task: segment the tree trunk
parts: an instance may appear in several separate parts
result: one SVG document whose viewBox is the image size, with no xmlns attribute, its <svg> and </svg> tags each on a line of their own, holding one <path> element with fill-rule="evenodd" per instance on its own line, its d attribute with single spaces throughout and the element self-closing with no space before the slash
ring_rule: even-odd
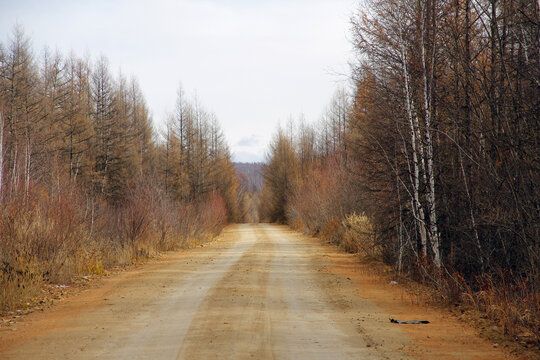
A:
<svg viewBox="0 0 540 360">
<path fill-rule="evenodd" d="M 0 109 L 0 204 L 3 200 L 3 195 L 4 167 L 4 116 L 3 111 L 4 110 Z"/>
<path fill-rule="evenodd" d="M 411 144 L 413 163 L 413 177 L 412 181 L 413 199 L 413 213 L 418 227 L 420 238 L 420 252 L 425 260 L 427 254 L 427 237 L 425 223 L 425 215 L 423 207 L 420 201 L 419 193 L 420 179 L 420 169 L 418 157 L 417 134 L 417 119 L 414 110 L 414 101 L 411 97 L 409 79 L 410 77 L 407 64 L 408 58 L 407 52 L 400 28 L 400 43 L 402 62 L 402 67 L 404 82 L 405 101 L 406 105 L 408 122 L 410 127 Z"/>
<path fill-rule="evenodd" d="M 429 214 L 429 234 L 431 246 L 433 254 L 433 261 L 436 267 L 440 268 L 442 264 L 440 253 L 440 242 L 437 223 L 436 200 L 435 179 L 434 172 L 433 147 L 431 131 L 432 115 L 433 80 L 434 74 L 435 52 L 435 44 L 433 24 L 430 27 L 432 37 L 430 44 L 432 48 L 429 59 L 426 56 L 426 35 L 428 35 L 426 29 L 426 23 L 431 19 L 429 11 L 434 11 L 433 4 L 427 1 L 423 11 L 423 17 L 421 31 L 421 50 L 424 90 L 424 112 L 425 116 L 424 121 L 425 128 L 426 154 L 428 186 L 428 190 L 426 198 Z M 431 9 L 426 5 L 431 4 Z"/>
</svg>

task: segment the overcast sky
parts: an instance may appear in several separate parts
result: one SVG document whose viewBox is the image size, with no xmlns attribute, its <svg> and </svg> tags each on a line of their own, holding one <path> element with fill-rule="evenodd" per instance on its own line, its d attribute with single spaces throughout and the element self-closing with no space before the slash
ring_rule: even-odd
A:
<svg viewBox="0 0 540 360">
<path fill-rule="evenodd" d="M 112 71 L 116 74 L 121 70 L 124 75 L 132 75 L 138 79 L 152 113 L 155 126 L 159 129 L 163 126 L 167 113 L 173 109 L 177 88 L 181 82 L 187 94 L 196 94 L 206 110 L 216 113 L 236 161 L 255 161 L 263 159 L 266 146 L 280 123 L 285 123 L 288 118 L 304 114 L 308 121 L 317 121 L 337 86 L 346 82 L 347 64 L 351 57 L 351 46 L 349 42 L 349 19 L 357 1 L 353 0 L 32 0 L 0 0 L 0 41 L 5 44 L 15 23 L 21 24 L 32 42 L 37 57 L 46 45 L 67 55 L 72 49 L 78 55 L 90 54 L 94 59 L 102 55 L 108 57 Z"/>
</svg>

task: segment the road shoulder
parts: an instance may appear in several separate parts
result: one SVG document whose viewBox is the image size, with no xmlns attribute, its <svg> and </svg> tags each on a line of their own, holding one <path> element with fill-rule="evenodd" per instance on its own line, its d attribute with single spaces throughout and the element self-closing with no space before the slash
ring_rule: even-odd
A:
<svg viewBox="0 0 540 360">
<path fill-rule="evenodd" d="M 506 352 L 498 346 L 480 337 L 477 330 L 471 326 L 456 319 L 455 315 L 446 310 L 425 304 L 418 297 L 412 296 L 399 284 L 390 284 L 387 278 L 377 274 L 369 264 L 360 262 L 358 256 L 345 253 L 338 247 L 313 237 L 304 236 L 306 240 L 317 243 L 324 247 L 324 251 L 331 265 L 325 270 L 338 276 L 342 279 L 348 279 L 358 288 L 357 293 L 360 297 L 371 300 L 379 307 L 385 310 L 390 317 L 402 320 L 428 320 L 430 324 L 393 324 L 407 334 L 412 340 L 412 344 L 405 348 L 406 352 L 418 359 L 517 359 L 517 358 Z"/>
</svg>

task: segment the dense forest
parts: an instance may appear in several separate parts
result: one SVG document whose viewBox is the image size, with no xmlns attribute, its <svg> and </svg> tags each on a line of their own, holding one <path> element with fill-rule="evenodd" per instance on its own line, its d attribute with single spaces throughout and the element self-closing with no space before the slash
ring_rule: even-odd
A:
<svg viewBox="0 0 540 360">
<path fill-rule="evenodd" d="M 176 106 L 163 130 L 156 132 L 142 92 L 136 80 L 112 74 L 105 56 L 93 61 L 72 54 L 66 55 L 46 49 L 36 56 L 21 27 L 15 27 L 8 42 L 0 47 L 0 311 L 25 303 L 46 282 L 68 282 L 80 275 L 102 273 L 104 268 L 143 260 L 159 251 L 176 248 L 215 236 L 228 221 L 241 221 L 246 211 L 241 208 L 248 191 L 243 191 L 215 116 L 203 108 L 197 99 L 188 99 L 182 89 L 178 89 Z"/>
<path fill-rule="evenodd" d="M 265 172 L 265 187 L 261 196 L 261 216 L 267 220 L 285 222 L 308 233 L 317 234 L 342 245 L 346 250 L 381 259 L 398 271 L 437 288 L 448 303 L 468 303 L 485 312 L 512 336 L 540 340 L 540 278 L 538 270 L 540 263 L 540 57 L 539 7 L 536 1 L 505 0 L 497 1 L 451 0 L 369 0 L 352 17 L 352 40 L 357 56 L 352 67 L 352 91 L 337 91 L 320 124 L 313 126 L 299 123 L 278 131 L 271 145 Z"/>
</svg>

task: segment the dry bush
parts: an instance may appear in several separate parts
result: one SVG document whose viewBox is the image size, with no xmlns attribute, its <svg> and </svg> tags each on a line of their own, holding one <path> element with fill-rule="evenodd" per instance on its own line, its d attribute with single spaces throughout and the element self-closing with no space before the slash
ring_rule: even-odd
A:
<svg viewBox="0 0 540 360">
<path fill-rule="evenodd" d="M 160 251 L 175 249 L 185 245 L 188 240 L 207 240 L 216 236 L 227 222 L 226 204 L 218 194 L 196 204 L 177 204 L 160 195 L 155 189 L 142 185 L 135 187 L 123 203 L 112 206 L 102 199 L 82 196 L 70 183 L 64 183 L 52 192 L 36 186 L 28 194 L 23 190 L 12 191 L 13 196 L 0 202 L 0 311 L 23 306 L 29 298 L 36 296 L 45 283 L 68 283 L 78 276 L 89 274 L 102 274 L 107 268 L 146 260 Z"/>
<path fill-rule="evenodd" d="M 121 239 L 123 246 L 131 249 L 133 262 L 148 259 L 152 253 L 158 250 L 158 245 L 152 233 L 153 222 L 155 218 L 154 214 L 155 210 L 154 201 L 154 197 L 151 189 L 143 186 L 137 186 L 131 193 L 118 211 L 119 221 L 121 229 Z"/>
<path fill-rule="evenodd" d="M 339 230 L 340 226 L 333 226 L 339 224 L 344 217 L 356 209 L 358 200 L 355 193 L 351 191 L 350 177 L 344 165 L 339 159 L 329 158 L 321 165 L 313 168 L 296 188 L 288 201 L 287 208 L 287 217 L 289 224 L 302 229 L 307 233 L 314 235 L 321 233 L 331 241 L 338 242 L 341 234 Z"/>
<path fill-rule="evenodd" d="M 155 233 L 157 237 L 158 249 L 165 251 L 173 250 L 183 245 L 181 239 L 178 235 L 179 235 L 178 227 L 176 219 L 179 214 L 178 206 L 173 203 L 170 199 L 161 196 L 157 198 L 154 211 L 153 233 Z"/>
<path fill-rule="evenodd" d="M 197 214 L 196 223 L 194 234 L 196 238 L 204 240 L 211 239 L 220 233 L 227 220 L 227 212 L 225 203 L 222 197 L 216 194 L 210 197 L 205 201 L 198 204 L 196 214 Z"/>
<path fill-rule="evenodd" d="M 12 309 L 16 307 L 24 306 L 27 300 L 39 293 L 43 280 L 39 275 L 41 271 L 35 262 L 31 262 L 24 258 L 17 258 L 19 263 L 12 264 L 12 263 L 4 260 L 0 266 L 0 311 Z"/>
<path fill-rule="evenodd" d="M 374 231 L 372 225 L 366 216 L 355 214 L 361 203 L 357 192 L 353 191 L 350 175 L 344 164 L 339 158 L 329 158 L 321 165 L 313 168 L 296 189 L 288 204 L 287 213 L 289 224 L 295 228 L 311 235 L 318 235 L 331 242 L 341 246 L 348 252 L 356 253 L 361 252 L 366 255 L 375 257 L 380 255 L 380 249 L 376 246 L 373 235 Z"/>
<path fill-rule="evenodd" d="M 3 290 L 0 299 L 0 308 L 4 309 L 14 307 L 25 299 L 34 295 L 44 281 L 62 282 L 69 281 L 78 271 L 75 261 L 76 252 L 81 246 L 80 242 L 86 232 L 83 217 L 76 207 L 76 196 L 67 187 L 64 191 L 54 193 L 49 196 L 42 188 L 36 187 L 28 194 L 20 189 L 14 189 L 11 196 L 2 202 L 0 208 L 0 247 L 1 275 L 0 285 Z"/>
<path fill-rule="evenodd" d="M 341 222 L 339 218 L 335 217 L 331 217 L 327 222 L 324 227 L 320 234 L 324 238 L 328 241 L 335 244 L 340 245 L 342 240 L 342 233 Z"/>
<path fill-rule="evenodd" d="M 345 218 L 341 223 L 343 230 L 340 244 L 347 252 L 354 253 L 361 253 L 362 255 L 374 258 L 380 258 L 381 254 L 380 248 L 377 245 L 375 239 L 373 226 L 369 219 L 364 215 L 360 215 L 353 213 L 345 217 Z"/>
<path fill-rule="evenodd" d="M 540 294 L 534 290 L 538 284 L 532 284 L 530 279 L 526 278 L 519 281 L 510 283 L 504 279 L 495 282 L 490 276 L 484 275 L 479 281 L 481 286 L 481 290 L 474 292 L 469 290 L 466 294 L 465 299 L 469 301 L 478 310 L 486 313 L 488 317 L 497 323 L 503 330 L 505 334 L 526 344 L 532 344 L 540 347 Z"/>
<path fill-rule="evenodd" d="M 485 274 L 475 280 L 473 285 L 460 274 L 455 272 L 445 272 L 430 280 L 427 285 L 435 285 L 437 291 L 431 293 L 429 301 L 437 303 L 450 304 L 460 306 L 463 312 L 473 310 L 469 315 L 480 328 L 491 328 L 491 324 L 495 323 L 502 333 L 527 348 L 540 348 L 540 296 L 536 290 L 539 284 L 534 284 L 529 277 L 517 281 L 508 275 L 493 275 Z M 485 334 L 489 337 L 494 336 L 494 340 L 501 335 L 490 330 Z"/>
</svg>

